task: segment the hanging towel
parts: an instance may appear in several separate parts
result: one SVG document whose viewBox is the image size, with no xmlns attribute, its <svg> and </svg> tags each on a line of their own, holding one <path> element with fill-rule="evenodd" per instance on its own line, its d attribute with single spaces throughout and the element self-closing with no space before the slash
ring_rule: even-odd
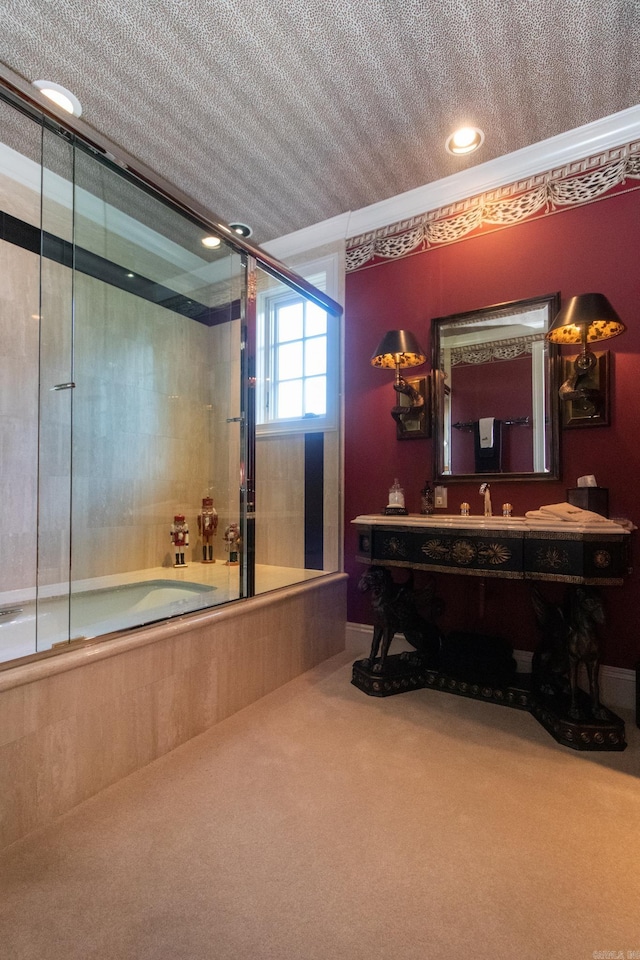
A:
<svg viewBox="0 0 640 960">
<path fill-rule="evenodd" d="M 494 448 L 494 427 L 495 419 L 492 417 L 479 419 L 478 424 L 480 440 L 480 449 Z"/>
<path fill-rule="evenodd" d="M 474 449 L 475 473 L 489 473 L 502 472 L 502 421 L 495 418 L 483 418 L 474 422 L 473 428 L 474 436 Z"/>
</svg>

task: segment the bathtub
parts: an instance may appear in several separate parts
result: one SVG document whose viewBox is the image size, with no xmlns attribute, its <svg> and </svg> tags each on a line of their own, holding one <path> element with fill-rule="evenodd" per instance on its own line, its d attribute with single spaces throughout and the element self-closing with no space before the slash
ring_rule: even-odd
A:
<svg viewBox="0 0 640 960">
<path fill-rule="evenodd" d="M 38 653 L 72 640 L 87 639 L 200 610 L 220 602 L 215 586 L 195 582 L 155 579 L 105 588 L 85 590 L 71 594 L 71 604 L 67 594 L 38 600 L 0 604 L 0 662 Z"/>
</svg>

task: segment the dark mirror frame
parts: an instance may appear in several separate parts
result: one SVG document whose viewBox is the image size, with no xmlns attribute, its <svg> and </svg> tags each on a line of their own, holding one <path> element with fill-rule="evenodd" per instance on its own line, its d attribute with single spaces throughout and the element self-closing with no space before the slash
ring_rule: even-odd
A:
<svg viewBox="0 0 640 960">
<path fill-rule="evenodd" d="M 444 380 L 440 352 L 440 331 L 445 325 L 457 322 L 467 322 L 493 315 L 508 316 L 510 312 L 516 314 L 533 307 L 546 306 L 548 315 L 547 331 L 560 309 L 560 292 L 553 294 L 497 304 L 471 311 L 431 319 L 433 439 L 433 479 L 438 482 L 449 483 L 476 481 L 508 481 L 560 480 L 560 431 L 558 390 L 560 383 L 560 350 L 556 344 L 548 343 L 547 370 L 548 385 L 546 395 L 548 406 L 545 421 L 545 434 L 548 441 L 549 459 L 549 469 L 545 471 L 520 473 L 490 472 L 458 474 L 444 473 Z"/>
</svg>

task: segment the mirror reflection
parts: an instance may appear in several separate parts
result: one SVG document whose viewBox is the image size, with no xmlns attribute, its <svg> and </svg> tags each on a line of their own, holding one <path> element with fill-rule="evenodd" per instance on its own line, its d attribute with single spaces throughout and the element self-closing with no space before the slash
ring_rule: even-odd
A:
<svg viewBox="0 0 640 960">
<path fill-rule="evenodd" d="M 436 479 L 452 480 L 482 477 L 518 479 L 537 477 L 558 478 L 557 392 L 554 388 L 557 348 L 546 340 L 545 336 L 560 308 L 560 296 L 556 294 L 497 305 L 432 320 L 432 337 L 434 384 L 434 462 Z"/>
</svg>

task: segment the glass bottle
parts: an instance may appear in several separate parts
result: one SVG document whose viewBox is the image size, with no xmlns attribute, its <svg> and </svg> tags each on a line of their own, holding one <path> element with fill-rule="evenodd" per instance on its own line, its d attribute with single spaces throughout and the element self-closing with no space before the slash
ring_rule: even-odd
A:
<svg viewBox="0 0 640 960">
<path fill-rule="evenodd" d="M 389 491 L 389 496 L 388 507 L 404 508 L 405 504 L 404 495 L 404 490 L 400 485 L 398 479 L 396 478 Z"/>
<path fill-rule="evenodd" d="M 434 496 L 429 482 L 427 480 L 424 487 L 421 491 L 421 514 L 426 515 L 432 515 L 434 511 Z"/>
</svg>

